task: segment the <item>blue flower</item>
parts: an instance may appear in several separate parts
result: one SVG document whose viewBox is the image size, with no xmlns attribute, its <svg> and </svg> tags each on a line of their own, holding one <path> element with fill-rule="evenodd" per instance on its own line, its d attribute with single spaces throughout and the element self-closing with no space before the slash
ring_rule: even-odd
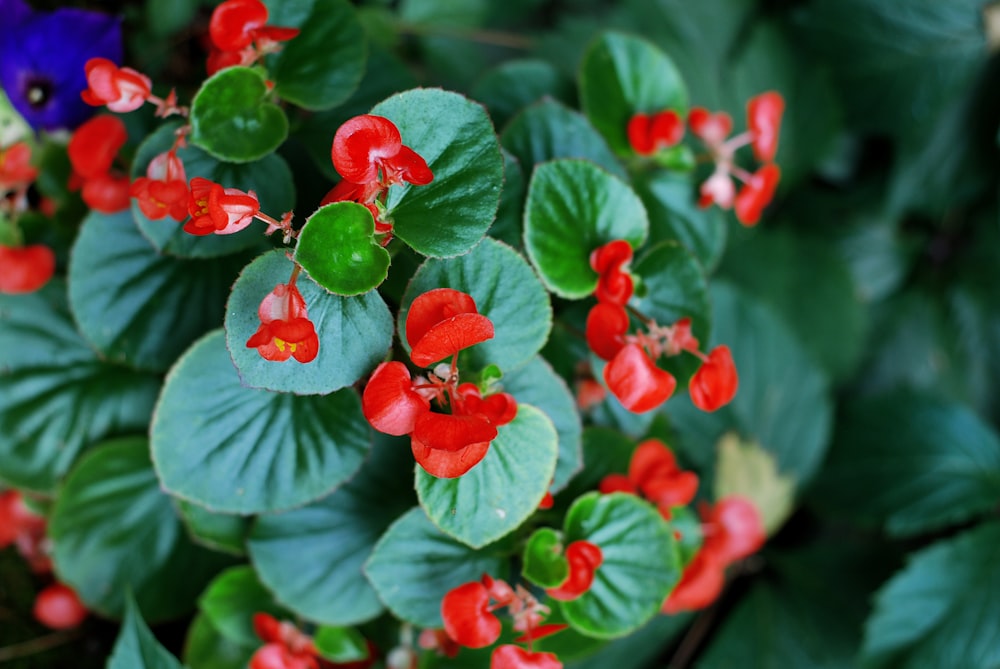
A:
<svg viewBox="0 0 1000 669">
<path fill-rule="evenodd" d="M 121 18 L 97 12 L 72 8 L 65 8 L 50 12 L 34 11 L 21 0 L 0 0 L 0 12 L 4 25 L 3 35 L 0 39 L 0 84 L 13 106 L 35 130 L 73 129 L 91 116 L 96 110 L 82 101 L 80 94 L 87 86 L 84 65 L 91 57 L 105 57 L 119 64 L 122 60 Z"/>
</svg>

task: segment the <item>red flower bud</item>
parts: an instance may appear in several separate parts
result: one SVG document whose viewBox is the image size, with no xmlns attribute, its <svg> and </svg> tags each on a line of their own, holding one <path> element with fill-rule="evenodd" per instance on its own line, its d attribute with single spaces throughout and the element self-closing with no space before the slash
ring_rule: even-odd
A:
<svg viewBox="0 0 1000 669">
<path fill-rule="evenodd" d="M 52 629 L 59 630 L 66 630 L 75 628 L 82 624 L 88 614 L 87 610 L 75 592 L 65 584 L 55 583 L 48 586 L 37 595 L 33 608 L 33 616 L 42 624 Z"/>
<path fill-rule="evenodd" d="M 769 163 L 762 166 L 753 176 L 752 180 L 748 183 L 744 184 L 735 199 L 735 211 L 737 219 L 745 226 L 750 227 L 757 224 L 765 207 L 771 202 L 780 179 L 780 169 L 774 163 Z"/>
<path fill-rule="evenodd" d="M 588 314 L 585 333 L 589 347 L 596 355 L 605 360 L 611 360 L 620 352 L 625 345 L 625 335 L 629 329 L 630 321 L 627 313 L 623 306 L 609 303 L 599 303 L 592 308 Z"/>
<path fill-rule="evenodd" d="M 491 656 L 491 662 L 490 669 L 562 669 L 563 665 L 553 653 L 532 652 L 515 645 L 501 645 L 494 650 Z"/>
<path fill-rule="evenodd" d="M 88 88 L 81 93 L 82 99 L 88 104 L 95 106 L 107 105 L 108 109 L 114 112 L 123 113 L 135 110 L 142 106 L 151 93 L 151 81 L 147 76 L 129 67 L 120 68 L 111 60 L 104 58 L 91 58 L 85 65 Z"/>
<path fill-rule="evenodd" d="M 684 124 L 679 115 L 673 110 L 667 110 L 650 115 L 640 113 L 633 116 L 630 120 L 627 127 L 627 133 L 630 145 L 637 154 L 644 155 L 650 155 L 660 150 L 671 147 L 679 143 L 684 135 Z"/>
<path fill-rule="evenodd" d="M 667 400 L 676 388 L 676 381 L 671 374 L 658 368 L 638 344 L 628 344 L 622 348 L 605 368 L 604 377 L 607 386 L 624 407 L 630 411 L 640 413 L 654 409 Z"/>
<path fill-rule="evenodd" d="M 547 589 L 546 593 L 552 598 L 562 601 L 569 601 L 577 598 L 589 590 L 593 582 L 595 570 L 603 563 L 603 553 L 599 547 L 587 541 L 575 541 L 566 548 L 566 558 L 569 564 L 569 572 L 566 580 L 557 587 Z"/>
<path fill-rule="evenodd" d="M 107 115 L 99 115 L 86 122 L 75 131 L 68 145 L 68 154 L 74 171 L 85 179 L 105 175 L 109 172 L 116 156 L 127 140 L 127 132 L 124 124 L 118 117 Z M 126 207 L 127 205 L 127 188 L 126 190 Z"/>
<path fill-rule="evenodd" d="M 707 412 L 714 411 L 729 403 L 733 398 L 738 388 L 738 376 L 730 350 L 725 344 L 716 347 L 709 353 L 707 361 L 702 364 L 692 377 L 689 386 L 691 401 L 700 409 Z"/>
<path fill-rule="evenodd" d="M 56 263 L 55 255 L 51 249 L 42 245 L 34 245 L 23 247 L 9 247 L 0 245 L 0 293 L 11 294 L 34 292 L 44 286 L 54 274 Z"/>
<path fill-rule="evenodd" d="M 481 582 L 470 582 L 452 589 L 444 596 L 441 606 L 441 614 L 444 621 L 444 628 L 449 637 L 461 645 L 472 648 L 481 648 L 491 645 L 499 638 L 502 626 L 499 620 L 490 610 L 490 593 Z"/>
<path fill-rule="evenodd" d="M 773 161 L 777 152 L 781 120 L 785 107 L 785 103 L 782 95 L 774 91 L 769 91 L 749 99 L 747 106 L 748 126 L 753 135 L 752 146 L 754 154 L 758 161 L 766 163 Z"/>
<path fill-rule="evenodd" d="M 257 348 L 259 354 L 264 358 L 271 361 L 285 361 L 292 357 L 302 364 L 312 361 L 318 355 L 319 343 L 313 323 L 308 319 L 304 300 L 295 285 L 291 284 L 279 284 L 262 301 L 257 312 L 262 324 L 246 343 L 247 348 Z"/>
</svg>

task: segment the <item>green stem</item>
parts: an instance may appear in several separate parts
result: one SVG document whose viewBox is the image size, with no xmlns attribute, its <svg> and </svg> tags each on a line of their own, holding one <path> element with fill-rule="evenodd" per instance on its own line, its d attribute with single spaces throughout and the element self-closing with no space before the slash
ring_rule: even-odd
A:
<svg viewBox="0 0 1000 669">
<path fill-rule="evenodd" d="M 72 630 L 53 633 L 23 642 L 0 648 L 0 663 L 40 653 L 76 640 L 81 636 L 78 630 Z"/>
</svg>

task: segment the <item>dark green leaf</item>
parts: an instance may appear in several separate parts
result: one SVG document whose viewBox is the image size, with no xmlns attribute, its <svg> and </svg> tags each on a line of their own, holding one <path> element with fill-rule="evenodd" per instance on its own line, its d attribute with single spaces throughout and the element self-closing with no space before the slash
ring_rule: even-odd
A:
<svg viewBox="0 0 1000 669">
<path fill-rule="evenodd" d="M 448 591 L 467 582 L 480 580 L 484 573 L 500 579 L 506 579 L 508 566 L 505 556 L 497 551 L 488 549 L 476 551 L 444 534 L 429 520 L 420 507 L 411 510 L 392 525 L 379 542 L 365 566 L 365 572 L 384 603 L 400 619 L 422 627 L 439 628 L 444 626 L 440 611 L 441 600 Z"/>
<path fill-rule="evenodd" d="M 600 645 L 596 653 L 592 648 L 579 659 L 569 659 L 565 664 L 566 669 L 606 669 L 610 667 L 617 669 L 645 669 L 677 638 L 690 622 L 690 616 L 685 614 L 674 616 L 656 616 L 641 628 L 628 636 Z M 580 635 L 571 629 L 558 635 L 544 639 L 538 645 L 539 650 L 554 650 L 559 657 L 572 657 L 555 644 L 569 643 L 569 649 L 576 653 L 580 648 L 580 642 L 575 643 L 572 634 L 578 639 L 593 643 L 594 639 Z"/>
<path fill-rule="evenodd" d="M 523 108 L 546 96 L 567 104 L 571 103 L 573 96 L 572 82 L 567 79 L 548 61 L 533 59 L 516 59 L 504 62 L 484 74 L 471 91 L 471 96 L 485 104 L 497 128 L 502 128 L 517 113 Z"/>
<path fill-rule="evenodd" d="M 259 70 L 236 66 L 221 70 L 205 81 L 193 99 L 190 112 L 191 126 L 190 141 L 220 160 L 234 162 L 248 162 L 258 160 L 271 153 L 286 139 L 288 132 L 288 121 L 283 110 L 268 100 L 270 94 L 263 75 Z"/>
<path fill-rule="evenodd" d="M 219 574 L 206 589 L 199 599 L 199 607 L 213 628 L 229 641 L 242 646 L 253 646 L 261 644 L 261 640 L 255 633 L 252 620 L 255 613 L 266 613 L 279 619 L 283 617 L 283 610 L 276 605 L 272 596 L 259 581 L 253 569 L 248 566 L 237 566 L 229 569 Z"/>
<path fill-rule="evenodd" d="M 110 435 L 145 430 L 161 383 L 158 378 L 101 362 L 76 331 L 66 303 L 66 288 L 64 282 L 53 280 L 39 292 L 23 295 L 0 295 L 0 479 L 21 488 L 50 492 L 85 446 Z"/>
<path fill-rule="evenodd" d="M 495 337 L 462 353 L 466 364 L 477 371 L 495 363 L 505 372 L 514 369 L 530 360 L 545 344 L 551 325 L 552 313 L 547 293 L 526 261 L 513 249 L 493 239 L 485 239 L 469 253 L 451 260 L 428 259 L 414 276 L 405 293 L 398 317 L 398 330 L 405 345 L 405 323 L 410 305 L 416 297 L 432 289 L 446 287 L 468 293 L 475 301 L 478 311 L 493 322 Z"/>
<path fill-rule="evenodd" d="M 569 499 L 573 499 L 597 488 L 604 476 L 613 473 L 624 474 L 628 471 L 632 453 L 635 447 L 635 442 L 618 431 L 603 427 L 588 426 L 583 432 L 582 447 L 584 468 L 570 483 L 562 496 Z"/>
<path fill-rule="evenodd" d="M 424 158 L 434 174 L 434 180 L 429 185 L 393 187 L 387 198 L 387 216 L 394 221 L 395 235 L 424 256 L 447 257 L 465 253 L 483 237 L 495 218 L 503 182 L 503 161 L 492 123 L 482 106 L 456 93 L 432 89 L 416 89 L 398 94 L 375 106 L 370 113 L 388 118 L 398 126 L 404 143 Z"/>
<path fill-rule="evenodd" d="M 260 646 L 260 642 L 247 646 L 237 644 L 222 636 L 212 625 L 204 614 L 197 614 L 189 627 L 185 643 L 183 657 L 186 664 L 191 669 L 246 669 L 252 656 Z"/>
<path fill-rule="evenodd" d="M 524 221 L 525 246 L 529 256 L 547 287 L 560 296 L 572 299 L 580 299 L 592 293 L 597 284 L 598 275 L 589 265 L 590 254 L 598 247 L 614 240 L 626 239 L 636 250 L 648 235 L 648 221 L 644 207 L 638 197 L 625 183 L 591 163 L 580 160 L 556 160 L 539 166 L 535 171 L 529 185 Z"/>
<path fill-rule="evenodd" d="M 391 314 L 378 293 L 374 291 L 352 298 L 332 295 L 308 279 L 300 277 L 296 284 L 305 301 L 309 318 L 313 323 L 320 343 L 319 352 L 313 361 L 303 364 L 293 359 L 281 362 L 265 360 L 255 348 L 247 348 L 246 343 L 260 326 L 257 306 L 280 283 L 287 283 L 294 266 L 282 251 L 276 250 L 259 257 L 243 270 L 235 284 L 226 309 L 226 341 L 231 356 L 238 369 L 241 382 L 245 386 L 299 394 L 327 394 L 350 385 L 369 372 L 383 359 L 391 345 L 393 325 Z"/>
<path fill-rule="evenodd" d="M 510 533 L 522 524 L 537 508 L 548 489 L 554 474 L 558 448 L 556 431 L 551 421 L 539 410 L 529 405 L 519 404 L 516 418 L 511 423 L 501 426 L 484 459 L 461 477 L 451 479 L 437 478 L 428 474 L 421 468 L 417 467 L 416 488 L 421 504 L 435 524 L 448 534 L 474 548 L 480 548 Z"/>
<path fill-rule="evenodd" d="M 171 370 L 157 406 L 151 432 L 153 459 L 163 486 L 172 493 L 216 511 L 247 514 L 291 508 L 324 496 L 349 478 L 359 466 L 370 445 L 370 429 L 361 412 L 360 399 L 351 388 L 323 397 L 282 394 L 243 387 L 227 352 L 222 331 L 215 331 L 198 341 Z"/>
<path fill-rule="evenodd" d="M 134 601 L 129 596 L 125 609 L 125 618 L 107 665 L 108 669 L 182 669 L 181 665 L 156 639 L 144 621 Z"/>
<path fill-rule="evenodd" d="M 246 552 L 245 542 L 250 528 L 250 521 L 247 517 L 229 514 L 223 514 L 212 512 L 194 503 L 179 499 L 175 501 L 178 512 L 191 538 L 195 543 L 216 551 L 238 556 L 243 556 Z"/>
<path fill-rule="evenodd" d="M 280 514 L 259 516 L 255 524 L 248 545 L 250 556 L 263 582 L 283 605 L 305 618 L 330 625 L 355 624 L 373 618 L 382 612 L 383 605 L 362 572 L 362 566 L 378 540 L 393 521 L 412 506 L 412 458 L 408 440 L 377 434 L 372 453 L 360 471 L 347 483 L 331 495 L 307 506 Z"/>
<path fill-rule="evenodd" d="M 301 33 L 283 44 L 281 50 L 268 64 L 275 83 L 275 91 L 279 97 L 311 110 L 329 109 L 345 101 L 357 87 L 365 70 L 366 48 L 364 32 L 352 6 L 344 0 L 268 0 L 268 25 L 299 28 Z"/>
<path fill-rule="evenodd" d="M 206 583 L 230 559 L 194 546 L 187 538 L 169 497 L 161 490 L 150 462 L 146 438 L 133 437 L 110 442 L 89 452 L 72 471 L 60 491 L 48 528 L 54 544 L 54 562 L 61 579 L 73 587 L 88 607 L 108 616 L 120 616 L 125 608 L 125 593 L 131 589 L 147 617 L 153 620 L 169 619 L 187 613 Z"/>
<path fill-rule="evenodd" d="M 523 227 L 522 223 L 524 202 L 526 193 L 526 179 L 519 162 L 511 153 L 503 148 L 502 153 L 504 160 L 504 185 L 496 219 L 489 231 L 490 236 L 506 243 L 519 250 L 522 242 Z"/>
<path fill-rule="evenodd" d="M 540 528 L 531 535 L 524 549 L 522 574 L 526 579 L 543 588 L 553 588 L 563 583 L 569 575 L 569 564 L 564 554 L 564 545 L 561 534 L 550 528 Z"/>
<path fill-rule="evenodd" d="M 295 257 L 313 280 L 334 294 L 350 296 L 368 292 L 382 283 L 388 274 L 390 256 L 374 235 L 375 223 L 370 211 L 363 206 L 350 202 L 338 202 L 322 207 L 309 217 L 301 232 L 296 246 Z"/>
</svg>

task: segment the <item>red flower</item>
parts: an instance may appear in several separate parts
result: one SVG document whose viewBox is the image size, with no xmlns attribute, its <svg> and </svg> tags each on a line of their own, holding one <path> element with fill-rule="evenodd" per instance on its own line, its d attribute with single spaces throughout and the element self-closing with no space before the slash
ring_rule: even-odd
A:
<svg viewBox="0 0 1000 669">
<path fill-rule="evenodd" d="M 631 245 L 626 240 L 614 240 L 594 250 L 590 256 L 590 265 L 599 275 L 598 284 L 594 293 L 599 303 L 622 305 L 628 302 L 634 291 L 632 278 L 624 268 L 632 259 L 633 253 Z"/>
<path fill-rule="evenodd" d="M 627 477 L 619 474 L 608 475 L 600 482 L 599 489 L 604 494 L 621 491 L 634 494 L 639 493 L 657 506 L 664 518 L 670 520 L 672 507 L 688 505 L 694 498 L 699 482 L 697 475 L 693 472 L 680 469 L 672 452 L 664 443 L 657 439 L 649 439 L 639 444 L 632 456 Z"/>
<path fill-rule="evenodd" d="M 685 568 L 679 581 L 665 601 L 661 609 L 663 613 L 671 615 L 684 611 L 698 610 L 706 607 L 716 600 L 721 593 L 725 583 L 725 564 L 720 562 L 711 552 L 702 548 Z"/>
<path fill-rule="evenodd" d="M 451 658 L 455 657 L 460 652 L 461 646 L 450 637 L 445 630 L 441 630 L 423 629 L 418 638 L 418 646 L 425 650 L 434 650 L 439 654 Z"/>
<path fill-rule="evenodd" d="M 430 403 L 428 399 L 413 389 L 413 382 L 409 371 L 403 363 L 396 361 L 378 364 L 363 392 L 363 404 L 365 417 L 375 429 L 387 434 L 398 436 L 409 434 L 413 431 L 417 417 L 430 410 Z"/>
<path fill-rule="evenodd" d="M 785 106 L 782 95 L 774 91 L 769 91 L 749 99 L 747 106 L 748 128 L 753 135 L 752 146 L 756 159 L 764 164 L 773 161 L 777 151 L 781 121 Z"/>
<path fill-rule="evenodd" d="M 676 381 L 670 373 L 658 368 L 639 344 L 626 344 L 604 368 L 604 380 L 610 390 L 627 410 L 637 413 L 641 413 L 657 408 L 670 397 L 676 386 Z"/>
<path fill-rule="evenodd" d="M 86 179 L 108 174 L 119 151 L 127 141 L 127 132 L 124 124 L 118 117 L 107 115 L 99 115 L 86 122 L 75 131 L 68 145 L 68 154 L 75 173 Z"/>
<path fill-rule="evenodd" d="M 712 412 L 729 403 L 734 397 L 738 387 L 738 376 L 729 346 L 721 345 L 716 347 L 709 353 L 708 358 L 699 368 L 692 377 L 689 386 L 690 396 L 693 403 L 700 409 L 707 412 Z"/>
<path fill-rule="evenodd" d="M 196 177 L 190 180 L 190 196 L 187 203 L 188 212 L 192 218 L 183 227 L 184 231 L 196 235 L 218 234 L 223 235 L 236 233 L 248 227 L 260 210 L 259 200 L 253 191 L 246 192 L 233 188 L 224 188 L 218 184 L 200 177 Z"/>
<path fill-rule="evenodd" d="M 492 323 L 488 318 L 478 313 L 474 300 L 467 294 L 449 288 L 439 288 L 420 295 L 412 303 L 405 323 L 405 336 L 412 349 L 410 357 L 414 364 L 424 367 L 474 345 L 493 338 L 494 330 Z"/>
<path fill-rule="evenodd" d="M 630 120 L 627 127 L 627 133 L 630 145 L 635 152 L 641 155 L 651 155 L 660 150 L 671 147 L 679 143 L 684 135 L 684 124 L 679 115 L 673 110 L 667 110 L 652 115 L 637 113 Z"/>
<path fill-rule="evenodd" d="M 27 187 L 38 177 L 38 170 L 30 165 L 31 153 L 31 147 L 25 142 L 18 142 L 5 149 L 0 149 L 0 195 L 8 191 L 16 191 Z"/>
<path fill-rule="evenodd" d="M 56 263 L 55 255 L 51 249 L 42 245 L 34 245 L 23 247 L 11 247 L 0 245 L 0 293 L 11 294 L 34 292 L 44 286 L 54 274 Z"/>
<path fill-rule="evenodd" d="M 720 500 L 713 506 L 702 509 L 702 518 L 705 538 L 703 549 L 711 552 L 717 560 L 726 565 L 749 556 L 761 548 L 766 540 L 766 533 L 761 516 L 753 503 L 743 497 L 730 496 Z"/>
<path fill-rule="evenodd" d="M 473 648 L 481 648 L 491 645 L 499 638 L 502 628 L 500 621 L 492 612 L 490 605 L 490 591 L 481 582 L 469 582 L 450 590 L 442 599 L 441 612 L 444 623 L 444 628 L 449 637 L 462 646 Z"/>
<path fill-rule="evenodd" d="M 153 221 L 169 216 L 178 221 L 184 220 L 188 215 L 188 207 L 189 193 L 183 164 L 174 151 L 169 151 L 158 155 L 149 163 L 146 176 L 137 178 L 130 187 L 130 195 L 138 200 L 138 205 L 145 216 Z"/>
<path fill-rule="evenodd" d="M 42 624 L 52 629 L 59 630 L 66 630 L 78 627 L 88 615 L 88 611 L 74 591 L 63 583 L 53 583 L 42 590 L 36 597 L 33 608 L 33 616 Z"/>
<path fill-rule="evenodd" d="M 595 571 L 603 562 L 603 553 L 599 547 L 587 541 L 576 541 L 568 545 L 565 553 L 569 566 L 569 572 L 566 580 L 557 587 L 546 589 L 546 593 L 552 598 L 562 601 L 569 601 L 577 598 L 589 590 L 593 582 Z"/>
<path fill-rule="evenodd" d="M 151 93 L 151 81 L 147 76 L 129 67 L 120 68 L 111 60 L 104 58 L 91 58 L 85 65 L 88 88 L 81 93 L 82 99 L 88 104 L 95 106 L 107 105 L 109 110 L 121 113 L 133 111 L 142 106 Z"/>
<path fill-rule="evenodd" d="M 319 669 L 318 652 L 311 638 L 300 631 L 291 623 L 280 621 L 265 613 L 258 613 L 253 616 L 253 625 L 256 635 L 266 643 L 254 653 L 249 664 L 250 669 Z"/>
<path fill-rule="evenodd" d="M 0 491 L 0 550 L 15 543 L 20 536 L 25 534 L 44 535 L 46 530 L 46 521 L 44 517 L 33 512 L 25 505 L 20 492 L 14 490 Z"/>
<path fill-rule="evenodd" d="M 729 172 L 721 163 L 709 178 L 702 183 L 699 190 L 700 196 L 698 202 L 699 207 L 706 208 L 714 203 L 724 209 L 728 209 L 732 207 L 736 194 L 735 186 Z"/>
<path fill-rule="evenodd" d="M 732 118 L 725 112 L 710 113 L 706 108 L 696 107 L 690 110 L 688 116 L 688 123 L 693 133 L 708 145 L 714 147 L 721 146 L 732 130 Z"/>
<path fill-rule="evenodd" d="M 259 0 L 227 0 L 216 7 L 210 20 L 209 33 L 214 46 L 221 51 L 239 51 L 250 46 L 255 42 L 264 50 L 273 43 L 292 39 L 301 32 L 296 28 L 270 27 L 265 25 L 268 18 L 268 8 Z"/>
<path fill-rule="evenodd" d="M 780 178 L 780 169 L 774 163 L 768 163 L 761 167 L 744 185 L 735 199 L 735 211 L 737 218 L 743 225 L 750 227 L 757 224 L 764 209 L 772 200 Z"/>
<path fill-rule="evenodd" d="M 537 652 L 532 652 L 517 646 L 508 644 L 497 647 L 491 655 L 490 669 L 562 669 L 563 665 L 553 653 Z"/>
<path fill-rule="evenodd" d="M 332 161 L 337 172 L 346 180 L 354 184 L 367 185 L 376 183 L 381 187 L 405 182 L 416 185 L 425 185 L 433 181 L 433 175 L 425 160 L 410 148 L 403 145 L 398 128 L 388 119 L 373 115 L 360 115 L 347 121 L 337 130 L 332 147 Z"/>
<path fill-rule="evenodd" d="M 245 345 L 249 348 L 257 348 L 259 354 L 264 358 L 271 361 L 287 361 L 291 356 L 301 363 L 311 362 L 318 355 L 319 343 L 313 323 L 308 319 L 305 302 L 294 283 L 278 284 L 262 301 L 258 310 L 261 326 Z"/>
<path fill-rule="evenodd" d="M 123 174 L 119 175 L 108 173 L 89 178 L 84 180 L 81 195 L 84 202 L 92 209 L 105 213 L 114 213 L 128 208 L 130 201 L 130 182 L 128 176 Z"/>
<path fill-rule="evenodd" d="M 604 360 L 612 360 L 622 349 L 626 343 L 625 337 L 630 325 L 630 319 L 624 307 L 609 303 L 597 303 L 588 314 L 585 332 L 588 345 L 593 352 Z"/>
</svg>

